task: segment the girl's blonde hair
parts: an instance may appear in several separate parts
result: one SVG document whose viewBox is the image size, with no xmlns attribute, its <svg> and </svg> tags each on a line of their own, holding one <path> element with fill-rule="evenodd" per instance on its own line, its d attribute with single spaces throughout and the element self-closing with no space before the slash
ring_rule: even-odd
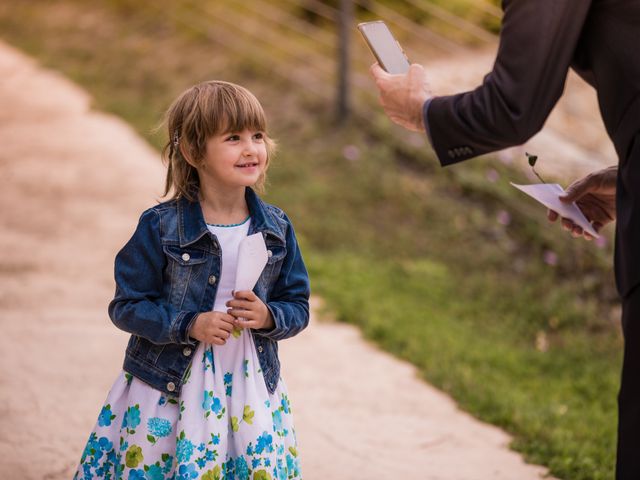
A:
<svg viewBox="0 0 640 480">
<path fill-rule="evenodd" d="M 184 197 L 191 201 L 195 201 L 200 184 L 196 166 L 200 164 L 205 157 L 207 140 L 213 136 L 230 132 L 240 132 L 246 129 L 263 132 L 267 153 L 267 159 L 264 172 L 254 186 L 259 191 L 263 190 L 269 161 L 275 151 L 275 143 L 266 133 L 266 117 L 263 109 L 256 97 L 244 87 L 228 82 L 214 80 L 201 83 L 186 90 L 175 100 L 166 112 L 164 122 L 167 128 L 169 138 L 162 151 L 162 157 L 168 168 L 165 185 L 165 196 L 173 190 L 172 198 Z"/>
</svg>

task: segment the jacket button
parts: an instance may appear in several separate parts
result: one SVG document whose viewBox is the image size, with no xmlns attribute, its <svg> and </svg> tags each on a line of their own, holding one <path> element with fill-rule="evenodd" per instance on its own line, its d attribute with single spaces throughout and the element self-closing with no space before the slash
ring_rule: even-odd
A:
<svg viewBox="0 0 640 480">
<path fill-rule="evenodd" d="M 258 351 L 259 353 L 263 353 L 263 348 L 262 346 L 258 346 Z"/>
<path fill-rule="evenodd" d="M 273 253 L 270 249 L 269 251 L 268 249 L 267 254 L 269 258 L 272 257 Z"/>
<path fill-rule="evenodd" d="M 451 149 L 447 151 L 449 158 L 454 158 L 456 156 L 453 150 Z"/>
<path fill-rule="evenodd" d="M 190 260 L 190 255 L 187 253 L 183 253 L 181 257 L 183 261 L 187 262 L 188 261 Z"/>
<path fill-rule="evenodd" d="M 167 391 L 171 392 L 175 391 L 176 387 L 174 383 L 172 382 L 170 382 L 166 385 Z"/>
<path fill-rule="evenodd" d="M 208 277 L 208 282 L 210 285 L 214 285 L 216 281 L 217 280 L 215 275 L 212 275 Z"/>
<path fill-rule="evenodd" d="M 183 355 L 188 357 L 189 356 L 191 355 L 192 351 L 192 349 L 188 347 L 185 347 L 183 350 Z"/>
</svg>

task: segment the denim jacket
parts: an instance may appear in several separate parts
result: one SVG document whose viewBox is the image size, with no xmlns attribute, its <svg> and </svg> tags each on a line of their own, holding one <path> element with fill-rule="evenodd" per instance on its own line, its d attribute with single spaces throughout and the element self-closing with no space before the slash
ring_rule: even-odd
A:
<svg viewBox="0 0 640 480">
<path fill-rule="evenodd" d="M 117 327 L 132 334 L 127 347 L 123 369 L 158 390 L 173 396 L 179 395 L 185 373 L 190 364 L 198 341 L 189 337 L 188 332 L 198 314 L 213 309 L 221 268 L 221 249 L 215 236 L 207 229 L 199 203 L 180 198 L 157 205 L 144 212 L 132 237 L 117 255 L 115 261 L 116 294 L 109 306 L 109 316 Z M 245 195 L 251 217 L 250 234 L 262 232 L 270 257 L 253 291 L 268 306 L 276 326 L 269 330 L 251 330 L 264 379 L 269 392 L 274 393 L 280 374 L 277 341 L 296 335 L 309 324 L 309 280 L 291 223 L 283 211 L 262 201 L 251 188 L 247 188 Z"/>
</svg>

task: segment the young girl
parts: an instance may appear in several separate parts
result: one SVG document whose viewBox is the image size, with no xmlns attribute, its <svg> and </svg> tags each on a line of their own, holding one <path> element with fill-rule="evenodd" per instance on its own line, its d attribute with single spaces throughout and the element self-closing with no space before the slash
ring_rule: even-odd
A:
<svg viewBox="0 0 640 480">
<path fill-rule="evenodd" d="M 277 341 L 296 335 L 308 325 L 309 280 L 290 221 L 281 209 L 262 202 L 251 187 L 262 187 L 274 144 L 267 135 L 263 107 L 248 90 L 230 83 L 211 80 L 188 89 L 172 105 L 165 116 L 170 138 L 162 153 L 168 164 L 165 195 L 173 190 L 173 199 L 144 211 L 133 236 L 115 259 L 116 292 L 108 313 L 116 326 L 132 334 L 126 350 L 123 370 L 110 392 L 83 453 L 75 479 L 177 480 L 201 478 L 207 480 L 239 479 L 280 480 L 301 478 L 289 398 L 280 374 Z M 253 291 L 233 291 L 239 243 L 245 236 L 260 232 L 268 250 L 268 260 Z"/>
</svg>

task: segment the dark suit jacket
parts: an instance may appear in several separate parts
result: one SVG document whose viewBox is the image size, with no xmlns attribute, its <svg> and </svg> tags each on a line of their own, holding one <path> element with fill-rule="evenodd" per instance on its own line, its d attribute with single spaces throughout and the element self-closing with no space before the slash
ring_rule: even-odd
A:
<svg viewBox="0 0 640 480">
<path fill-rule="evenodd" d="M 504 0 L 504 15 L 497 58 L 493 69 L 476 90 L 460 94 L 433 98 L 425 112 L 432 143 L 442 165 L 448 165 L 483 154 L 523 143 L 539 131 L 562 92 L 570 66 L 597 90 L 600 109 L 608 133 L 619 157 L 617 208 L 616 277 L 620 293 L 625 296 L 640 280 L 640 0 Z"/>
</svg>

